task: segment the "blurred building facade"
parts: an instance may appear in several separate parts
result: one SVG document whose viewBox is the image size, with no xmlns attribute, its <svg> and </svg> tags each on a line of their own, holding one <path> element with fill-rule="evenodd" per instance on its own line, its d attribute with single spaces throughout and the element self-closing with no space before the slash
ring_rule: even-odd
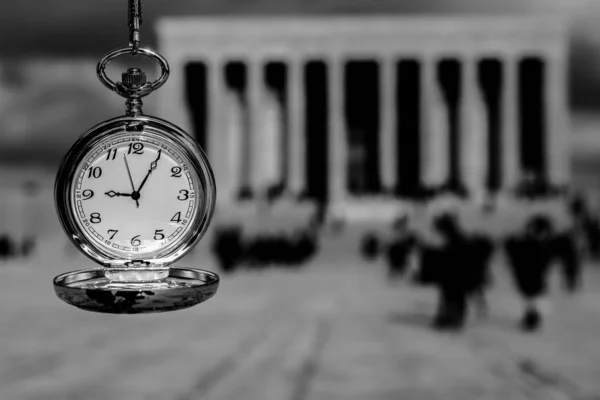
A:
<svg viewBox="0 0 600 400">
<path fill-rule="evenodd" d="M 172 70 L 170 82 L 158 92 L 161 115 L 193 134 L 207 152 L 216 174 L 220 205 L 234 205 L 242 198 L 259 198 L 268 192 L 330 204 L 333 208 L 366 203 L 371 199 L 411 198 L 422 186 L 462 185 L 471 195 L 500 193 L 513 188 L 524 175 L 533 172 L 551 184 L 563 185 L 569 181 L 570 135 L 567 96 L 568 20 L 532 16 L 480 17 L 476 16 L 450 17 L 364 16 L 341 17 L 214 17 L 162 19 L 157 26 L 159 51 L 168 59 Z"/>
</svg>

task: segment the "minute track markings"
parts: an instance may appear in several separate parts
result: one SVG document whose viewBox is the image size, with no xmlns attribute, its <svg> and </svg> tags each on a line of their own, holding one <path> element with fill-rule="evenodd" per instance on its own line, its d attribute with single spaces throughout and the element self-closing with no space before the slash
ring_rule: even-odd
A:
<svg viewBox="0 0 600 400">
<path fill-rule="evenodd" d="M 86 170 L 80 170 L 78 179 L 72 194 L 79 223 L 86 233 L 87 237 L 107 248 L 114 249 L 131 254 L 153 253 L 163 249 L 170 248 L 188 234 L 189 228 L 202 204 L 191 200 L 196 191 L 204 192 L 202 184 L 189 169 L 189 160 L 184 157 L 186 150 L 168 143 L 137 136 L 131 139 L 118 138 L 102 142 L 92 149 L 79 168 L 85 166 Z M 127 207 L 128 200 L 111 200 L 117 197 L 132 197 L 133 193 L 121 186 L 110 188 L 110 182 L 121 182 L 124 171 L 123 164 L 112 164 L 113 157 L 119 158 L 119 154 L 124 154 L 130 169 L 134 186 L 137 190 L 141 203 L 146 202 L 150 212 L 159 211 L 158 205 L 164 197 L 168 209 L 178 203 L 181 207 L 174 208 L 165 221 L 152 226 L 145 215 L 147 210 L 140 214 L 128 214 Z M 150 158 L 143 179 L 139 181 L 139 163 L 145 164 L 142 155 L 133 156 L 136 147 L 141 150 L 141 146 L 131 146 L 131 156 L 127 155 L 129 143 L 141 142 L 145 143 L 144 156 Z M 102 169 L 101 179 L 88 178 L 89 170 L 98 167 Z M 176 172 L 185 180 L 176 185 L 170 176 Z M 94 192 L 93 197 L 82 203 L 88 196 L 88 191 L 84 197 L 82 192 L 89 189 Z M 130 242 L 138 233 L 142 235 L 137 237 L 142 243 Z M 145 230 L 131 230 L 127 224 L 132 227 L 139 226 Z M 174 203 L 166 197 L 172 190 Z M 111 241 L 110 238 L 115 230 L 120 230 Z M 98 229 L 103 233 L 95 232 L 91 225 Z M 113 230 L 107 236 L 108 226 Z M 166 222 L 175 216 L 175 221 Z M 152 185 L 148 185 L 149 180 L 153 181 Z M 94 216 L 89 215 L 93 210 Z M 94 222 L 89 221 L 93 216 Z M 87 223 L 82 222 L 87 218 Z M 173 215 L 180 211 L 179 215 Z"/>
</svg>

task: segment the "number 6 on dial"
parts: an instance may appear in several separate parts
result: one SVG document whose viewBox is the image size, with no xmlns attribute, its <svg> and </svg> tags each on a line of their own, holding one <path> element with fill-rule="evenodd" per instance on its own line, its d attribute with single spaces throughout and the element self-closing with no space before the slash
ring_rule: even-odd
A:
<svg viewBox="0 0 600 400">
<path fill-rule="evenodd" d="M 180 128 L 160 118 L 143 115 L 141 99 L 161 87 L 169 77 L 170 71 L 166 59 L 151 50 L 139 46 L 139 29 L 141 22 L 141 0 L 128 0 L 130 46 L 113 50 L 103 57 L 97 67 L 97 75 L 103 85 L 126 99 L 126 115 L 102 122 L 81 135 L 64 157 L 59 167 L 55 187 L 55 200 L 58 217 L 68 237 L 79 250 L 101 267 L 71 272 L 53 278 L 56 295 L 69 304 L 85 310 L 112 313 L 144 313 L 170 311 L 193 306 L 213 297 L 218 287 L 220 277 L 212 272 L 190 268 L 172 267 L 173 263 L 185 256 L 200 240 L 208 228 L 214 211 L 216 195 L 215 181 L 208 159 L 196 141 Z M 156 61 L 162 73 L 154 82 L 148 82 L 145 74 L 138 68 L 131 68 L 122 74 L 120 82 L 116 83 L 107 76 L 106 68 L 111 61 L 122 55 L 144 56 Z"/>
</svg>

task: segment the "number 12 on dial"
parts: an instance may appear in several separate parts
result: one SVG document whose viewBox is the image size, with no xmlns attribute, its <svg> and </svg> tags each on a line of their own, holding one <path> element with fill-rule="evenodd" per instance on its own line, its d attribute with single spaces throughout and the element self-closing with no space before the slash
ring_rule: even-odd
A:
<svg viewBox="0 0 600 400">
<path fill-rule="evenodd" d="M 176 148 L 164 142 L 125 135 L 119 138 L 109 139 L 99 143 L 90 151 L 81 164 L 74 192 L 74 203 L 78 223 L 89 239 L 108 251 L 126 254 L 146 254 L 160 252 L 186 234 L 190 226 L 189 221 L 194 219 L 199 211 L 196 193 L 202 190 L 198 177 L 191 173 L 185 155 Z"/>
</svg>

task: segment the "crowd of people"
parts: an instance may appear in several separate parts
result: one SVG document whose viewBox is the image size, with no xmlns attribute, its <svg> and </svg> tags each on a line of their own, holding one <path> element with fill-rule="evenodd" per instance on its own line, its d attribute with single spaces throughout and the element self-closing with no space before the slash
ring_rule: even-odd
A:
<svg viewBox="0 0 600 400">
<path fill-rule="evenodd" d="M 32 235 L 19 240 L 8 234 L 0 234 L 0 260 L 4 260 L 13 259 L 19 257 L 27 258 L 33 253 L 36 247 L 36 240 Z"/>
<path fill-rule="evenodd" d="M 30 199 L 35 199 L 40 193 L 40 186 L 38 182 L 34 180 L 27 180 L 17 189 L 13 188 L 8 190 L 8 197 L 0 196 L 0 261 L 21 258 L 28 258 L 35 252 L 38 242 L 37 234 L 32 225 L 31 221 L 36 219 L 37 215 L 29 211 L 34 207 L 31 207 Z M 18 221 L 21 226 L 17 227 L 10 225 Z M 1 192 L 5 188 L 0 188 L 0 194 L 5 194 Z"/>
<path fill-rule="evenodd" d="M 370 260 L 380 254 L 384 256 L 387 267 L 387 276 L 390 281 L 404 279 L 418 285 L 434 287 L 438 293 L 438 305 L 431 321 L 434 328 L 441 330 L 460 330 L 465 327 L 469 310 L 474 307 L 485 315 L 487 308 L 486 293 L 493 284 L 492 264 L 496 253 L 503 252 L 507 271 L 512 280 L 515 293 L 522 299 L 523 309 L 519 320 L 522 330 L 537 331 L 544 323 L 543 304 L 549 293 L 548 278 L 554 267 L 559 268 L 563 279 L 565 292 L 573 294 L 582 288 L 582 267 L 584 258 L 600 260 L 600 222 L 581 198 L 573 197 L 569 204 L 570 227 L 557 226 L 549 215 L 540 212 L 530 215 L 519 230 L 500 238 L 465 229 L 457 212 L 440 212 L 430 221 L 432 235 L 422 235 L 411 228 L 407 214 L 393 222 L 390 238 L 383 240 L 372 234 L 365 236 L 362 245 L 362 255 Z M 307 224 L 294 230 L 282 229 L 260 232 L 246 232 L 241 224 L 213 226 L 212 253 L 224 274 L 230 274 L 241 269 L 262 270 L 272 267 L 299 268 L 312 260 L 319 250 L 319 239 L 322 232 L 324 213 L 321 207 L 315 217 Z M 31 256 L 36 248 L 36 238 L 32 236 L 19 238 L 0 232 L 0 260 Z M 535 200 L 541 193 L 554 195 L 560 191 L 530 184 L 517 188 L 521 198 Z M 344 229 L 342 224 L 333 224 L 332 233 Z"/>
<path fill-rule="evenodd" d="M 240 225 L 228 225 L 230 226 L 215 227 L 214 239 L 212 245 L 212 251 L 223 272 L 229 274 L 243 267 L 250 269 L 263 269 L 274 266 L 290 268 L 297 268 L 307 263 L 316 253 L 318 249 L 318 233 L 317 228 L 311 226 L 289 232 L 281 231 L 267 232 L 250 235 L 246 234 Z"/>
<path fill-rule="evenodd" d="M 439 214 L 432 220 L 431 229 L 434 235 L 423 237 L 410 228 L 406 215 L 394 223 L 391 238 L 386 242 L 371 234 L 365 236 L 362 245 L 363 256 L 370 260 L 381 254 L 385 257 L 390 281 L 403 278 L 415 284 L 435 287 L 439 295 L 437 311 L 432 319 L 432 327 L 442 330 L 459 330 L 464 329 L 470 304 L 477 305 L 481 312 L 487 309 L 485 298 L 486 291 L 492 284 L 491 266 L 494 254 L 499 251 L 504 251 L 508 271 L 514 284 L 515 292 L 522 299 L 523 308 L 519 326 L 526 331 L 537 331 L 544 323 L 543 304 L 548 295 L 548 278 L 553 267 L 558 267 L 563 278 L 564 288 L 568 293 L 576 293 L 582 286 L 582 262 L 584 257 L 598 258 L 599 225 L 582 201 L 574 198 L 570 208 L 572 225 L 567 228 L 557 226 L 549 215 L 542 213 L 530 215 L 521 228 L 505 237 L 497 238 L 465 230 L 457 213 L 448 211 Z"/>
</svg>

